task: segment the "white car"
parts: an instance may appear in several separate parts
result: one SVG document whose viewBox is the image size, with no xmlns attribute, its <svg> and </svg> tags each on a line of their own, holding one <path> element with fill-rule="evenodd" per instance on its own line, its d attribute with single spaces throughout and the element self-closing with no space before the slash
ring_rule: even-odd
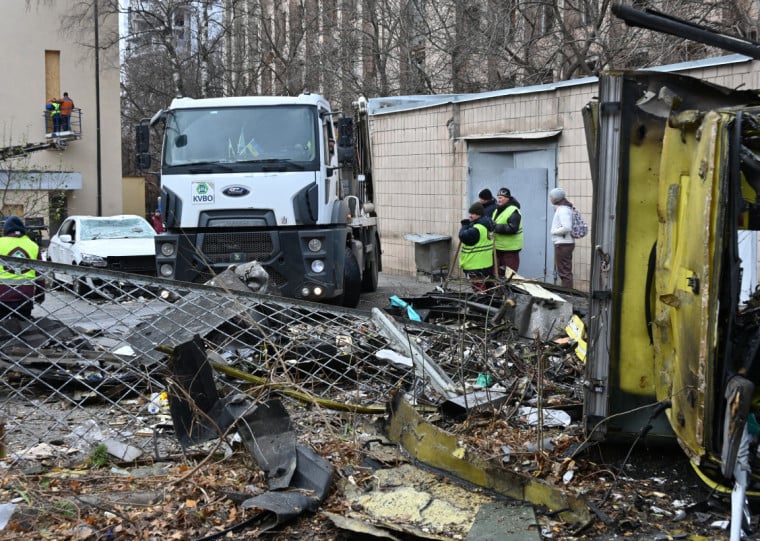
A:
<svg viewBox="0 0 760 541">
<path fill-rule="evenodd" d="M 148 276 L 156 276 L 154 230 L 147 220 L 137 215 L 120 215 L 108 217 L 82 216 L 69 216 L 50 240 L 47 252 L 47 259 L 56 263 L 92 267 Z M 65 283 L 74 283 L 76 289 L 80 294 L 89 289 L 96 289 L 97 285 L 90 277 L 76 282 L 68 275 L 56 273 L 55 278 Z"/>
</svg>

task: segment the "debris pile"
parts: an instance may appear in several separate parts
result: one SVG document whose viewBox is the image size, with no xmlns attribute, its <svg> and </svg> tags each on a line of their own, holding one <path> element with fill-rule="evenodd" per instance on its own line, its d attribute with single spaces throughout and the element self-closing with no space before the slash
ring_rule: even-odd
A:
<svg viewBox="0 0 760 541">
<path fill-rule="evenodd" d="M 265 531 L 310 531 L 314 540 L 358 536 L 382 539 L 535 539 L 608 538 L 610 532 L 650 536 L 689 524 L 690 532 L 715 534 L 718 511 L 696 507 L 698 491 L 681 474 L 662 474 L 671 483 L 666 487 L 651 478 L 637 479 L 628 456 L 603 457 L 598 446 L 586 441 L 581 425 L 585 300 L 565 297 L 535 284 L 506 284 L 493 293 L 475 295 L 441 287 L 421 297 L 395 297 L 385 309 L 363 313 L 249 293 L 247 283 L 242 289 L 188 286 L 180 293 L 156 297 L 162 308 L 139 322 L 127 335 L 109 339 L 107 329 L 95 338 L 57 332 L 81 374 L 89 346 L 107 354 L 112 366 L 97 357 L 101 378 L 129 382 L 117 403 L 123 412 L 129 411 L 134 374 L 151 372 L 151 385 L 136 402 L 141 418 L 162 417 L 151 433 L 155 453 L 121 431 L 117 435 L 95 423 L 79 422 L 76 428 L 92 446 L 90 456 L 57 460 L 57 474 L 32 456 L 24 458 L 25 475 L 7 469 L 0 500 L 14 506 L 5 530 L 28 533 L 44 522 L 49 530 L 83 539 L 100 537 L 151 538 L 175 529 L 182 538 L 254 537 Z M 20 375 L 44 377 L 45 357 L 19 362 L 3 357 Z M 77 513 L 52 517 L 42 500 Z M 228 285 L 256 274 L 243 272 L 235 278 L 216 277 Z M 169 438 L 181 445 L 179 453 L 160 442 Z M 58 486 L 54 500 L 39 486 Z M 134 512 L 138 495 L 146 496 L 141 512 Z M 132 355 L 117 356 L 127 342 Z M 113 476 L 134 480 L 120 486 Z M 23 340 L 25 347 L 48 343 Z M 57 356 L 49 365 L 62 366 Z"/>
</svg>

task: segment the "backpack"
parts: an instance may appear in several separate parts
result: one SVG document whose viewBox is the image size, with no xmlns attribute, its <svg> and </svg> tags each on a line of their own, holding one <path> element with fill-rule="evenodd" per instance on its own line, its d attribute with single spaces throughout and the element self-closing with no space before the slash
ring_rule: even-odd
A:
<svg viewBox="0 0 760 541">
<path fill-rule="evenodd" d="M 585 237 L 588 232 L 588 226 L 581 215 L 579 211 L 574 207 L 572 207 L 572 229 L 571 233 L 572 237 L 576 239 Z"/>
</svg>

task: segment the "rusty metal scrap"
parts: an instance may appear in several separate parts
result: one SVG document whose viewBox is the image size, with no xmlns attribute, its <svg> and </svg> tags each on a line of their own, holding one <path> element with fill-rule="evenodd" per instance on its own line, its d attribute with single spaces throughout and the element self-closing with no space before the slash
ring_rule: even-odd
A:
<svg viewBox="0 0 760 541">
<path fill-rule="evenodd" d="M 457 437 L 425 421 L 402 396 L 398 395 L 392 402 L 391 413 L 386 425 L 387 434 L 391 440 L 400 444 L 413 456 L 427 465 L 447 471 L 462 479 L 513 498 L 543 506 L 559 513 L 563 520 L 579 527 L 588 524 L 591 518 L 588 508 L 582 497 L 573 495 L 562 489 L 528 475 L 524 475 L 502 468 L 463 448 Z"/>
</svg>

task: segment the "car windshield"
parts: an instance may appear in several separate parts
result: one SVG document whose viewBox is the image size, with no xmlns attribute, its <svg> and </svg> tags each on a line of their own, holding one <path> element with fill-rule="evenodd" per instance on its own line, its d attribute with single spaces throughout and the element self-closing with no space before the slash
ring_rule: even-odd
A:
<svg viewBox="0 0 760 541">
<path fill-rule="evenodd" d="M 142 219 L 135 217 L 135 218 L 92 220 L 83 220 L 80 225 L 80 240 L 122 239 L 127 238 L 152 238 L 155 234 L 155 232 L 148 222 Z"/>
<path fill-rule="evenodd" d="M 230 165 L 282 163 L 284 167 L 312 170 L 319 167 L 319 139 L 317 111 L 315 107 L 300 105 L 283 106 L 261 106 L 206 109 L 181 109 L 173 111 L 167 118 L 164 146 L 165 151 L 164 162 L 167 167 L 184 166 L 201 166 L 224 167 Z"/>
</svg>

